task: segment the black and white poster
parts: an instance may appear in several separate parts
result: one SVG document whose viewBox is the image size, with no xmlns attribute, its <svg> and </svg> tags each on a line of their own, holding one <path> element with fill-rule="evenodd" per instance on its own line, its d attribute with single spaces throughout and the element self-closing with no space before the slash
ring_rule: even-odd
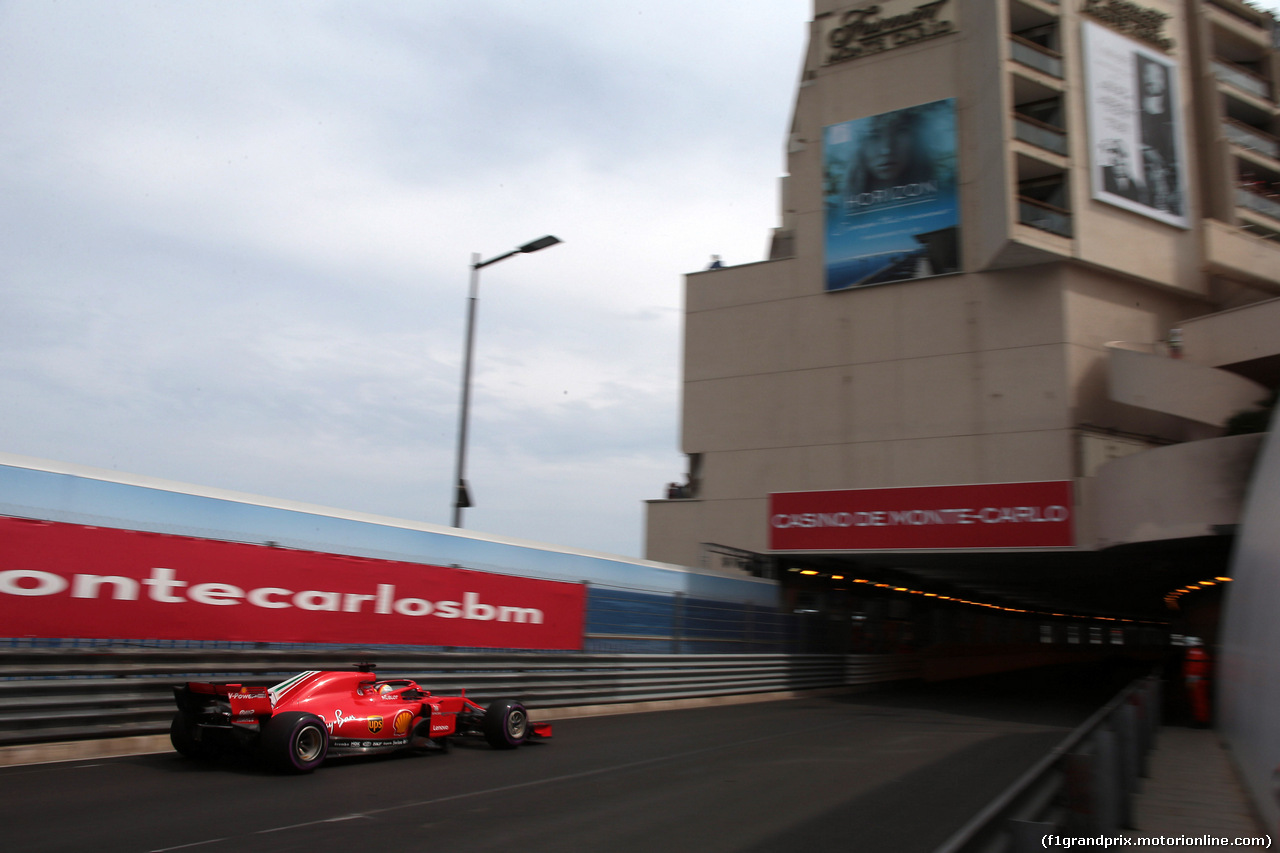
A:
<svg viewBox="0 0 1280 853">
<path fill-rule="evenodd" d="M 1184 228 L 1188 228 L 1186 165 L 1178 88 L 1178 64 L 1166 56 L 1099 24 L 1082 23 L 1086 66 L 1086 88 L 1093 198 Z"/>
</svg>

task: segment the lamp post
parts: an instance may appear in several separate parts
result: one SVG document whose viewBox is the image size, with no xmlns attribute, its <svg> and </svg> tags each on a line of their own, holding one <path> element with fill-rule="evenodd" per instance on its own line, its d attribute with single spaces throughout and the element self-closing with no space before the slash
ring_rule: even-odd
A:
<svg viewBox="0 0 1280 853">
<path fill-rule="evenodd" d="M 472 255 L 468 306 L 464 350 L 464 358 L 459 422 L 452 523 L 453 527 L 462 527 L 462 509 L 472 506 L 465 476 L 465 460 L 467 444 L 470 398 L 470 390 L 474 342 L 475 315 L 477 306 L 480 269 L 521 253 L 532 253 L 562 242 L 557 237 L 549 235 L 523 245 L 516 249 L 482 262 L 478 253 Z"/>
</svg>

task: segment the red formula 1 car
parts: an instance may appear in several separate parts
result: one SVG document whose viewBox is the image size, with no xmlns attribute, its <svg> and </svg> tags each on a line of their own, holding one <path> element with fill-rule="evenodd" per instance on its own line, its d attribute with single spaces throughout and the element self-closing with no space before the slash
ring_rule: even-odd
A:
<svg viewBox="0 0 1280 853">
<path fill-rule="evenodd" d="M 271 764 L 287 772 L 306 773 L 315 769 L 327 756 L 367 755 L 414 748 L 443 750 L 454 737 L 480 736 L 497 749 L 515 748 L 530 738 L 551 737 L 550 724 L 529 722 L 525 707 L 518 701 L 498 700 L 484 708 L 464 696 L 436 696 L 408 679 L 378 680 L 368 665 L 356 671 L 307 671 L 269 688 L 230 683 L 189 682 L 174 688 L 178 709 L 170 729 L 171 742 L 177 751 L 187 757 L 211 757 L 226 751 L 257 751 Z"/>
</svg>

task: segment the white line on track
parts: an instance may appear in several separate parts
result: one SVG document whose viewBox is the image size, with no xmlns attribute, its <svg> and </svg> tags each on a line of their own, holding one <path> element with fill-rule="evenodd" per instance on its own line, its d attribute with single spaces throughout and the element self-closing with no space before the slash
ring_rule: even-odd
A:
<svg viewBox="0 0 1280 853">
<path fill-rule="evenodd" d="M 227 838 L 223 837 L 169 847 L 155 849 L 150 853 L 168 853 L 168 851 L 173 851 L 187 849 L 206 845 L 228 840 Z"/>
<path fill-rule="evenodd" d="M 357 819 L 367 819 L 392 812 L 502 793 L 544 785 L 572 781 L 629 770 L 670 761 L 681 760 L 727 749 L 742 747 L 792 737 L 794 733 L 788 731 L 679 753 L 639 760 L 597 769 L 539 779 L 389 806 L 356 814 L 350 814 L 258 830 L 252 834 L 262 835 Z M 148 853 L 167 853 L 178 850 L 188 849 L 229 840 L 228 838 L 217 838 L 170 847 L 154 849 Z M 824 725 L 806 728 L 806 733 L 845 726 L 845 720 Z"/>
</svg>

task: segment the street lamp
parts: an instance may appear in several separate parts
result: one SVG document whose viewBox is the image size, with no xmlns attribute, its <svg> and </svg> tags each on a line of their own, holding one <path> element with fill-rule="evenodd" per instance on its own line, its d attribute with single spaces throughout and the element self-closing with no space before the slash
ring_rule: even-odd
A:
<svg viewBox="0 0 1280 853">
<path fill-rule="evenodd" d="M 462 509 L 472 506 L 465 476 L 465 459 L 467 443 L 471 377 L 474 341 L 475 316 L 478 298 L 479 270 L 517 254 L 535 252 L 562 242 L 557 237 L 548 235 L 523 245 L 516 249 L 482 262 L 478 253 L 472 255 L 463 369 L 452 523 L 453 527 L 462 527 Z"/>
</svg>

